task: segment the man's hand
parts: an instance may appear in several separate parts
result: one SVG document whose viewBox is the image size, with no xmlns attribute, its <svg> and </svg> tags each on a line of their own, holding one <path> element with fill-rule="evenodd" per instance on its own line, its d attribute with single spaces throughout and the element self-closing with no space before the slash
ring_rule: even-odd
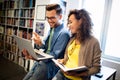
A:
<svg viewBox="0 0 120 80">
<path fill-rule="evenodd" d="M 24 50 L 23 48 L 22 53 L 25 57 L 27 59 L 33 59 L 34 61 L 34 58 L 30 55 L 29 54 L 27 50 L 25 48 Z"/>
<path fill-rule="evenodd" d="M 34 37 L 33 35 L 32 39 L 34 42 L 36 44 L 40 46 L 42 45 L 42 41 L 39 35 L 35 32 L 33 32 Z"/>
</svg>

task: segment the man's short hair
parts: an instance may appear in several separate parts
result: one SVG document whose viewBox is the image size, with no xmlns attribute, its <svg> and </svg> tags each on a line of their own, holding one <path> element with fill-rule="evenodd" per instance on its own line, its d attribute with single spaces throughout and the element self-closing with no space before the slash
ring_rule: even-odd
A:
<svg viewBox="0 0 120 80">
<path fill-rule="evenodd" d="M 56 10 L 56 12 L 58 15 L 62 14 L 62 9 L 59 4 L 50 4 L 46 6 L 46 9 L 47 11 Z"/>
</svg>

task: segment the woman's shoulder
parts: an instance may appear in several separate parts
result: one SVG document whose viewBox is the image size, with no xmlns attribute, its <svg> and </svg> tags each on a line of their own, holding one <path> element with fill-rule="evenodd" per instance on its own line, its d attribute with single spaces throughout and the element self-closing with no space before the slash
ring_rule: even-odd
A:
<svg viewBox="0 0 120 80">
<path fill-rule="evenodd" d="M 99 45 L 99 42 L 97 38 L 93 36 L 90 36 L 86 41 L 89 43 L 94 44 L 98 43 Z"/>
<path fill-rule="evenodd" d="M 93 36 L 92 36 L 90 36 L 90 40 L 97 41 L 99 40 L 95 37 Z"/>
</svg>

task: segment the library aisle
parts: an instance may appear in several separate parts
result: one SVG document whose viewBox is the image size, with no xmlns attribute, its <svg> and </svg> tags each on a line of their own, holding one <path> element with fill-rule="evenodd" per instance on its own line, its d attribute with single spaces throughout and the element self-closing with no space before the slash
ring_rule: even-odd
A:
<svg viewBox="0 0 120 80">
<path fill-rule="evenodd" d="M 13 62 L 9 60 L 4 58 L 4 56 L 3 58 L 1 54 L 0 56 L 0 80 L 22 80 L 23 78 L 26 74 L 27 73 L 24 69 L 24 68 L 17 64 L 16 64 Z"/>
</svg>

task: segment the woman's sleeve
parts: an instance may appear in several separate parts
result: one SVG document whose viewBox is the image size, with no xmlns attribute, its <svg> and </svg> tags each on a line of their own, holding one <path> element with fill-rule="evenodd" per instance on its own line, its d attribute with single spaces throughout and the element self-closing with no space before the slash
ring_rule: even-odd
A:
<svg viewBox="0 0 120 80">
<path fill-rule="evenodd" d="M 92 62 L 92 66 L 89 68 L 88 75 L 91 75 L 96 73 L 100 71 L 101 65 L 101 52 L 102 52 L 100 48 L 99 42 L 97 41 L 93 44 L 93 48 L 92 46 L 93 50 Z"/>
</svg>

